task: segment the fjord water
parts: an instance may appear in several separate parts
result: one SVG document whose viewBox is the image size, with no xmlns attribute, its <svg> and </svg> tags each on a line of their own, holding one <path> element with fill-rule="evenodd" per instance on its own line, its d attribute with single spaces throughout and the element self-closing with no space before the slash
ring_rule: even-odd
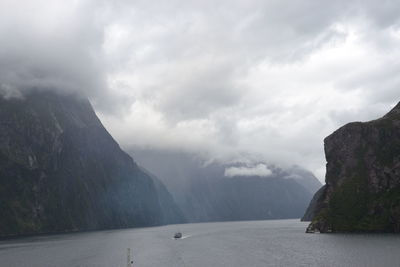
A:
<svg viewBox="0 0 400 267">
<path fill-rule="evenodd" d="M 81 267 L 100 267 L 127 266 L 127 248 L 131 248 L 133 256 L 134 267 L 169 267 L 215 267 L 224 266 L 235 267 L 252 266 L 256 267 L 269 266 L 400 266 L 400 236 L 390 234 L 304 234 L 307 224 L 295 220 L 272 220 L 270 221 L 230 222 L 176 225 L 148 228 L 104 231 L 25 238 L 0 241 L 0 266 L 14 267 Z M 172 237 L 176 231 L 182 231 L 183 239 L 175 241 Z"/>
</svg>

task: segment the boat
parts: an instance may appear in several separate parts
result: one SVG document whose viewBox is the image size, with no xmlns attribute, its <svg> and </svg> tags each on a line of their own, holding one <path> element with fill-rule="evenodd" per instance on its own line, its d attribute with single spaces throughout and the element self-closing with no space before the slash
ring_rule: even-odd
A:
<svg viewBox="0 0 400 267">
<path fill-rule="evenodd" d="M 180 232 L 176 232 L 178 233 L 175 233 L 174 237 L 175 239 L 179 239 L 182 238 L 182 233 Z"/>
</svg>

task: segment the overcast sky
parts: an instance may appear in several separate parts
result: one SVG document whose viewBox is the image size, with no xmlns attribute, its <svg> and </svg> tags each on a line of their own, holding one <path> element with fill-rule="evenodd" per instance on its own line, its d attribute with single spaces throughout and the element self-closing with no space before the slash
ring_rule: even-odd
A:
<svg viewBox="0 0 400 267">
<path fill-rule="evenodd" d="M 88 96 L 105 125 L 124 148 L 136 146 L 192 151 L 223 160 L 248 159 L 284 165 L 298 164 L 311 170 L 323 181 L 325 170 L 325 160 L 323 150 L 323 138 L 346 122 L 371 120 L 381 116 L 400 100 L 400 1 L 344 0 L 333 1 L 313 0 L 214 0 L 122 1 L 0 0 L 0 91 L 12 97 L 32 87 L 55 89 L 64 92 L 77 92 Z"/>
</svg>

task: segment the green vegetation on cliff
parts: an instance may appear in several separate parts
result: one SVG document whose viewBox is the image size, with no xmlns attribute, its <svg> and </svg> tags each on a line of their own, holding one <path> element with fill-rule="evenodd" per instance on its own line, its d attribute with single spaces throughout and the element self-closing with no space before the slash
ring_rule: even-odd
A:
<svg viewBox="0 0 400 267">
<path fill-rule="evenodd" d="M 63 96 L 45 92 L 33 92 L 21 98 L 5 99 L 0 97 L 0 236 L 24 234 L 117 228 L 156 225 L 183 222 L 182 215 L 165 187 L 141 170 L 132 159 L 119 146 L 103 126 L 88 101 L 74 96 Z"/>
<path fill-rule="evenodd" d="M 400 103 L 389 113 L 381 119 L 365 123 L 351 123 L 341 128 L 325 139 L 325 150 L 327 161 L 326 185 L 323 193 L 314 204 L 313 219 L 307 231 L 334 232 L 400 232 L 400 226 L 400 112 Z"/>
</svg>

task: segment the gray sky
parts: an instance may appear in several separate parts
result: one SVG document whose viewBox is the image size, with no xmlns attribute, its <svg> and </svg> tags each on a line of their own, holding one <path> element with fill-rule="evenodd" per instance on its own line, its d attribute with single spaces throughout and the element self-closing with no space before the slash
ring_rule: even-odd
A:
<svg viewBox="0 0 400 267">
<path fill-rule="evenodd" d="M 223 160 L 236 159 L 262 161 L 284 165 L 298 164 L 312 171 L 323 181 L 325 160 L 323 152 L 323 138 L 340 126 L 353 120 L 362 121 L 378 118 L 400 100 L 400 1 L 344 0 L 333 1 L 311 0 L 245 0 L 123 1 L 0 0 L 0 91 L 12 96 L 33 87 L 46 88 L 88 95 L 105 125 L 123 147 L 138 146 L 192 151 Z"/>
</svg>

